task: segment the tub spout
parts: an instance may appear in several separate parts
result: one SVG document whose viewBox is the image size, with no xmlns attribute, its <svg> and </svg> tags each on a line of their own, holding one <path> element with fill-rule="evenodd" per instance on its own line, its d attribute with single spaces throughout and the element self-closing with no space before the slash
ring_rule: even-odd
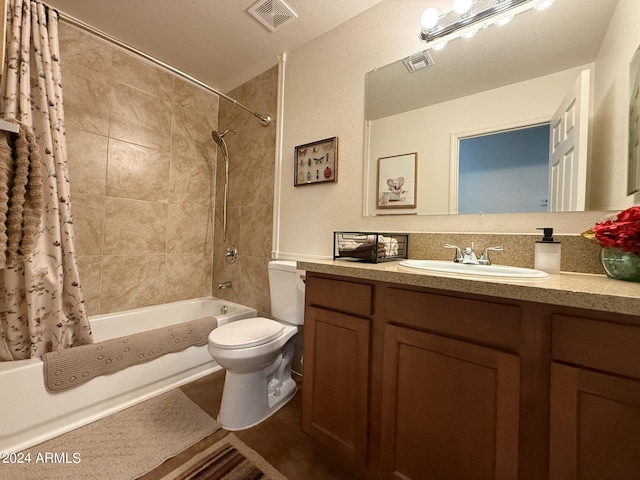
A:
<svg viewBox="0 0 640 480">
<path fill-rule="evenodd" d="M 227 281 L 218 284 L 218 289 L 227 289 L 232 288 L 232 283 L 231 281 Z"/>
</svg>

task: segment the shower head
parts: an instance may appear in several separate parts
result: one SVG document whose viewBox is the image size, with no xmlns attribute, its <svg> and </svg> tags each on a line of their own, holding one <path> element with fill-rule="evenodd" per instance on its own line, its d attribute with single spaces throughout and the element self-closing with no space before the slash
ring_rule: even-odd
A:
<svg viewBox="0 0 640 480">
<path fill-rule="evenodd" d="M 223 138 L 227 133 L 231 132 L 232 134 L 236 134 L 237 130 L 228 129 L 221 133 L 220 134 L 217 130 L 213 130 L 211 133 L 213 139 L 221 148 L 225 148 L 227 146 L 226 145 Z"/>
<path fill-rule="evenodd" d="M 220 135 L 218 131 L 214 130 L 211 133 L 213 139 L 219 147 L 224 148 L 225 144 L 224 140 L 223 139 L 223 135 Z"/>
</svg>

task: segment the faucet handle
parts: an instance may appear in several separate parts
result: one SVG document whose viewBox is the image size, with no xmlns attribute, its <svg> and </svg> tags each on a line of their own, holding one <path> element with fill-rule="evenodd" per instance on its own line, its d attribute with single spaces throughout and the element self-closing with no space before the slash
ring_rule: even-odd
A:
<svg viewBox="0 0 640 480">
<path fill-rule="evenodd" d="M 489 247 L 485 248 L 481 257 L 478 262 L 482 265 L 491 265 L 491 262 L 489 258 L 489 251 L 502 251 L 505 249 L 501 246 L 497 246 L 493 247 Z"/>
<path fill-rule="evenodd" d="M 464 259 L 461 248 L 455 245 L 446 243 L 443 248 L 455 249 L 456 251 L 455 256 L 453 261 L 457 263 L 463 262 L 461 261 Z"/>
</svg>

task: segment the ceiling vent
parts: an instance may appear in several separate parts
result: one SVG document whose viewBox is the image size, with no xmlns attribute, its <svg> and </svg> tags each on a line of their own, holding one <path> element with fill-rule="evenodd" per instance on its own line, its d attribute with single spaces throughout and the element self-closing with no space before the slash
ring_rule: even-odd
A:
<svg viewBox="0 0 640 480">
<path fill-rule="evenodd" d="M 403 59 L 403 62 L 408 71 L 412 73 L 425 68 L 433 65 L 434 63 L 433 59 L 429 54 L 427 50 L 426 50 L 410 56 Z"/>
<path fill-rule="evenodd" d="M 290 9 L 290 7 L 280 0 L 262 0 L 251 6 L 248 12 L 253 16 L 262 24 L 271 31 L 274 31 L 291 19 L 297 18 L 297 14 Z"/>
</svg>

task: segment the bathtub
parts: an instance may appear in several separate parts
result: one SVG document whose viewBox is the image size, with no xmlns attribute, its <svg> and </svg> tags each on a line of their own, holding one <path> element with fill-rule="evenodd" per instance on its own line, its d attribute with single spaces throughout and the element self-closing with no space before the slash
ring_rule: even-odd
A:
<svg viewBox="0 0 640 480">
<path fill-rule="evenodd" d="M 44 386 L 43 375 L 43 364 L 40 358 L 10 362 L 0 362 L 0 452 L 17 452 L 89 423 L 221 369 L 212 359 L 206 345 L 200 347 L 192 346 L 183 351 L 167 354 L 147 363 L 139 364 L 113 374 L 98 377 L 81 386 L 57 393 L 48 393 Z M 101 315 L 91 316 L 90 321 L 95 342 L 106 340 L 212 315 L 216 317 L 220 325 L 236 320 L 256 316 L 256 309 L 211 297 L 201 298 Z"/>
</svg>

